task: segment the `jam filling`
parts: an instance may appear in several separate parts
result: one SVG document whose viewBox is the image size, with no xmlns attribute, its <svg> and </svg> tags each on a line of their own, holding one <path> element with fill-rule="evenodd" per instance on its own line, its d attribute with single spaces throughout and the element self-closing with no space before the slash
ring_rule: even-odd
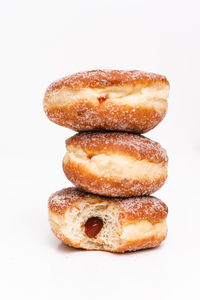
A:
<svg viewBox="0 0 200 300">
<path fill-rule="evenodd" d="M 100 103 L 101 103 L 105 101 L 109 98 L 109 95 L 107 94 L 104 96 L 98 97 L 99 104 Z"/>
<path fill-rule="evenodd" d="M 96 217 L 91 217 L 93 218 L 89 218 L 85 224 L 85 231 L 86 235 L 90 238 L 94 238 L 101 230 L 103 226 L 103 222 L 100 218 Z"/>
</svg>

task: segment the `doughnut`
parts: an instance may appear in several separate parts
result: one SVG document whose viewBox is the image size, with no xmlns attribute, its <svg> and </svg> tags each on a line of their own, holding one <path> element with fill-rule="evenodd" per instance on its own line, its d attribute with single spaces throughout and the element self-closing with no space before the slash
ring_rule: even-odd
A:
<svg viewBox="0 0 200 300">
<path fill-rule="evenodd" d="M 165 115 L 167 110 L 167 100 L 169 93 L 169 83 L 165 76 L 157 74 L 134 70 L 130 71 L 114 70 L 94 70 L 92 71 L 80 72 L 63 78 L 54 82 L 47 88 L 43 102 L 45 111 L 49 119 L 59 125 L 78 131 L 104 130 L 123 131 L 130 131 L 136 133 L 144 133 L 152 129 L 161 122 Z"/>
<path fill-rule="evenodd" d="M 50 196 L 48 204 L 50 226 L 54 234 L 64 243 L 77 248 L 81 248 L 89 250 L 103 250 L 113 252 L 118 252 L 133 251 L 141 249 L 149 248 L 158 246 L 165 238 L 167 234 L 166 218 L 168 213 L 168 209 L 165 203 L 158 199 L 151 196 L 127 198 L 106 198 L 84 192 L 76 188 L 67 188 L 57 192 Z"/>
<path fill-rule="evenodd" d="M 148 195 L 158 190 L 164 183 L 167 177 L 167 168 L 168 158 L 165 150 L 160 145 L 160 144 L 140 135 L 135 135 L 131 133 L 119 132 L 83 132 L 77 134 L 66 140 L 66 144 L 67 152 L 63 159 L 63 169 L 66 176 L 74 185 L 88 192 L 105 196 L 124 197 Z"/>
</svg>

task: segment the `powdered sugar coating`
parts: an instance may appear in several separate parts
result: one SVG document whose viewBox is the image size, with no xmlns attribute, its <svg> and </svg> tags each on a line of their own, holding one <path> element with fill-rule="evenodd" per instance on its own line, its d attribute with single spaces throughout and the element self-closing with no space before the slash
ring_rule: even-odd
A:
<svg viewBox="0 0 200 300">
<path fill-rule="evenodd" d="M 162 163 L 167 166 L 168 157 L 165 149 L 158 143 L 147 138 L 143 136 L 125 132 L 83 132 L 77 134 L 66 140 L 66 146 L 72 145 L 76 147 L 79 147 L 89 154 L 93 154 L 93 152 L 104 153 L 111 151 L 112 152 L 123 152 L 134 156 L 139 160 L 148 160 L 155 163 Z"/>
<path fill-rule="evenodd" d="M 148 219 L 156 221 L 158 219 L 166 218 L 168 213 L 168 209 L 165 203 L 163 202 L 159 199 L 155 197 L 149 196 L 144 197 L 128 198 L 119 202 L 120 207 L 129 215 L 128 219 L 138 219 L 143 220 Z"/>
<path fill-rule="evenodd" d="M 116 205 L 120 206 L 120 218 L 125 220 L 148 220 L 152 222 L 155 222 L 167 217 L 168 211 L 167 205 L 164 202 L 157 198 L 152 196 L 137 197 L 123 198 L 118 198 L 102 197 L 84 192 L 76 188 L 72 187 L 73 188 L 69 188 L 63 189 L 51 195 L 49 199 L 48 206 L 50 210 L 60 214 L 64 214 L 71 205 L 75 205 L 75 202 L 81 200 L 89 200 L 91 199 L 95 201 L 107 201 Z"/>
<path fill-rule="evenodd" d="M 60 79 L 52 83 L 48 88 L 45 97 L 54 92 L 64 87 L 75 88 L 91 87 L 91 88 L 111 86 L 114 85 L 120 86 L 127 85 L 134 85 L 138 83 L 145 83 L 147 84 L 155 82 L 163 82 L 169 84 L 165 76 L 158 74 L 153 73 L 149 73 L 137 70 L 89 70 L 91 71 L 79 72 Z"/>
<path fill-rule="evenodd" d="M 51 109 L 44 105 L 44 109 L 49 119 L 53 122 L 57 124 L 77 131 L 98 130 L 116 130 L 127 131 L 137 133 L 143 133 L 147 132 L 152 129 L 160 123 L 165 116 L 167 109 L 163 110 L 157 110 L 159 109 L 141 107 L 133 108 L 128 105 L 120 105 L 116 102 L 105 102 L 98 106 L 93 106 L 87 102 L 87 99 L 83 99 L 79 100 L 79 103 L 71 103 L 68 105 Z"/>
<path fill-rule="evenodd" d="M 68 176 L 68 180 L 70 180 L 75 186 L 79 187 L 85 191 L 96 194 L 104 196 L 117 197 L 140 196 L 149 195 L 155 192 L 161 188 L 164 184 L 166 180 L 164 176 L 158 179 L 154 178 L 150 178 L 146 180 L 136 180 L 132 179 L 121 180 L 117 180 L 117 178 L 111 178 L 110 180 L 103 177 L 91 176 L 90 175 L 89 179 L 87 174 L 86 181 L 81 180 L 73 175 L 72 177 Z"/>
<path fill-rule="evenodd" d="M 55 211 L 60 214 L 62 214 L 73 202 L 78 200 L 79 198 L 84 196 L 84 192 L 82 192 L 79 190 L 73 187 L 69 188 L 66 188 L 58 191 L 52 194 L 49 198 L 48 203 L 48 207 L 54 211 Z"/>
</svg>

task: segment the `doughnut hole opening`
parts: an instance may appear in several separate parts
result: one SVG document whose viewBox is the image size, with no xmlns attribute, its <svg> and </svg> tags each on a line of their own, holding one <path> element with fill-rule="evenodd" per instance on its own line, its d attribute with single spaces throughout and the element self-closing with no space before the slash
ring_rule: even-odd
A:
<svg viewBox="0 0 200 300">
<path fill-rule="evenodd" d="M 92 217 L 88 219 L 85 224 L 85 231 L 86 235 L 90 238 L 94 238 L 101 230 L 103 226 L 103 222 L 101 218 L 96 217 Z"/>
</svg>

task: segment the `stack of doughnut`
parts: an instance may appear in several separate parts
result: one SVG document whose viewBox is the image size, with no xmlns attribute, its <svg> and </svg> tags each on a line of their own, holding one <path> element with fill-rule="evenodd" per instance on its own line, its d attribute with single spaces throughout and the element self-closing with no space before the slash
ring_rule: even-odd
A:
<svg viewBox="0 0 200 300">
<path fill-rule="evenodd" d="M 168 212 L 166 204 L 157 198 L 150 195 L 162 187 L 166 180 L 168 159 L 167 154 L 160 144 L 141 135 L 157 126 L 165 116 L 167 109 L 167 100 L 169 92 L 169 83 L 165 76 L 139 71 L 100 70 L 81 72 L 64 78 L 53 83 L 47 88 L 43 103 L 45 112 L 48 118 L 55 123 L 79 132 L 66 141 L 67 152 L 63 159 L 63 170 L 66 176 L 76 187 L 66 188 L 51 195 L 48 204 L 50 226 L 55 235 L 63 242 L 73 247 L 91 250 L 103 250 L 113 252 L 123 252 L 156 247 L 166 238 L 167 230 L 166 220 Z"/>
</svg>

